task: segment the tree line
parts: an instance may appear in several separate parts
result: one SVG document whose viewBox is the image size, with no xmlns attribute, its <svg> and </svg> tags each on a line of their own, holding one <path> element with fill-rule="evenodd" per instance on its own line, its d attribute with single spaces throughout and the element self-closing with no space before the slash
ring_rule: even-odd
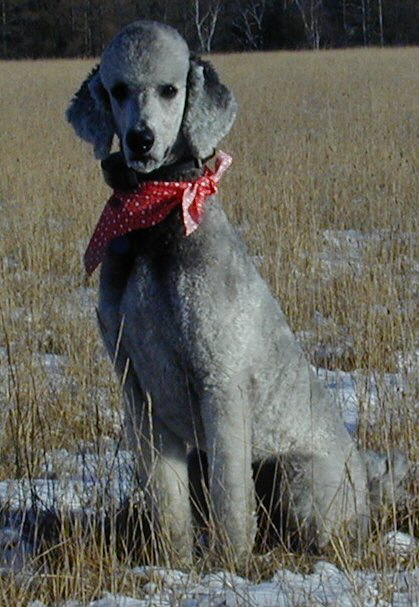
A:
<svg viewBox="0 0 419 607">
<path fill-rule="evenodd" d="M 199 52 L 310 48 L 315 49 L 354 46 L 419 44 L 419 0 L 0 0 L 1 19 L 0 38 L 0 58 L 20 58 L 98 56 L 112 35 L 125 24 L 138 19 L 149 19 L 163 21 L 177 28 L 184 36 L 192 48 Z"/>
</svg>

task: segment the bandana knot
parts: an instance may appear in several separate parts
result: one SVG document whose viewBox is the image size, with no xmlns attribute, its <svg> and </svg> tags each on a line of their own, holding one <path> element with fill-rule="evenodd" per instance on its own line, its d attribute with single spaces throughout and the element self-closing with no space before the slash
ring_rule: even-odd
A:
<svg viewBox="0 0 419 607">
<path fill-rule="evenodd" d="M 202 220 L 206 198 L 215 194 L 218 189 L 218 183 L 224 173 L 230 165 L 232 161 L 231 157 L 220 150 L 216 155 L 214 172 L 206 166 L 202 176 L 192 181 L 147 181 L 140 183 L 136 189 L 127 191 L 115 190 L 105 206 L 85 253 L 84 262 L 87 273 L 91 274 L 102 261 L 108 244 L 112 240 L 135 230 L 152 227 L 164 220 L 175 207 L 181 206 L 182 218 L 186 236 L 190 235 L 198 226 Z"/>
</svg>

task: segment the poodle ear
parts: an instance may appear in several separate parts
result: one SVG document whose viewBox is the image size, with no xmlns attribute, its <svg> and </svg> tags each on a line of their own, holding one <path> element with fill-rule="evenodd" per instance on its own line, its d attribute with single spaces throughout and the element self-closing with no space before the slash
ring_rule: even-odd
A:
<svg viewBox="0 0 419 607">
<path fill-rule="evenodd" d="M 223 85 L 219 81 L 217 73 L 210 63 L 206 61 L 191 59 L 188 77 L 188 93 L 185 112 L 182 127 L 183 133 L 193 155 L 200 159 L 205 158 L 211 154 L 218 143 L 229 131 L 234 121 L 237 111 L 237 104 L 232 93 Z"/>
<path fill-rule="evenodd" d="M 99 159 L 103 159 L 109 154 L 112 144 L 114 133 L 114 127 L 111 109 L 108 95 L 101 82 L 99 71 L 99 66 L 97 65 L 83 83 L 71 102 L 67 110 L 66 115 L 68 121 L 73 127 L 77 135 L 94 146 L 95 157 Z"/>
</svg>

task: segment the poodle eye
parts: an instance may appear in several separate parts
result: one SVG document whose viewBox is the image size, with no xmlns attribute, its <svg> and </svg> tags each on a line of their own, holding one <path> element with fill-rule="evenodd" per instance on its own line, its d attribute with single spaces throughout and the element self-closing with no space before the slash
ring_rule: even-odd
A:
<svg viewBox="0 0 419 607">
<path fill-rule="evenodd" d="M 175 97 L 178 91 L 178 90 L 175 86 L 170 84 L 166 84 L 161 86 L 159 91 L 161 96 L 166 99 L 171 99 Z"/>
<path fill-rule="evenodd" d="M 128 88 L 126 84 L 122 83 L 118 83 L 111 88 L 111 93 L 114 98 L 119 102 L 123 101 L 127 98 L 128 94 Z"/>
</svg>

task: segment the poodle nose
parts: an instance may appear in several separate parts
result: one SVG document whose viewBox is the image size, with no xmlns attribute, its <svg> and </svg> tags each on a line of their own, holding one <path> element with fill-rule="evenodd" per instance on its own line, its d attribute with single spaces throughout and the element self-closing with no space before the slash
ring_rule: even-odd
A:
<svg viewBox="0 0 419 607">
<path fill-rule="evenodd" d="M 149 127 L 144 127 L 140 129 L 130 129 L 127 134 L 126 138 L 126 142 L 131 151 L 138 154 L 142 155 L 148 152 L 152 147 L 154 143 L 155 138 L 153 133 Z"/>
</svg>

